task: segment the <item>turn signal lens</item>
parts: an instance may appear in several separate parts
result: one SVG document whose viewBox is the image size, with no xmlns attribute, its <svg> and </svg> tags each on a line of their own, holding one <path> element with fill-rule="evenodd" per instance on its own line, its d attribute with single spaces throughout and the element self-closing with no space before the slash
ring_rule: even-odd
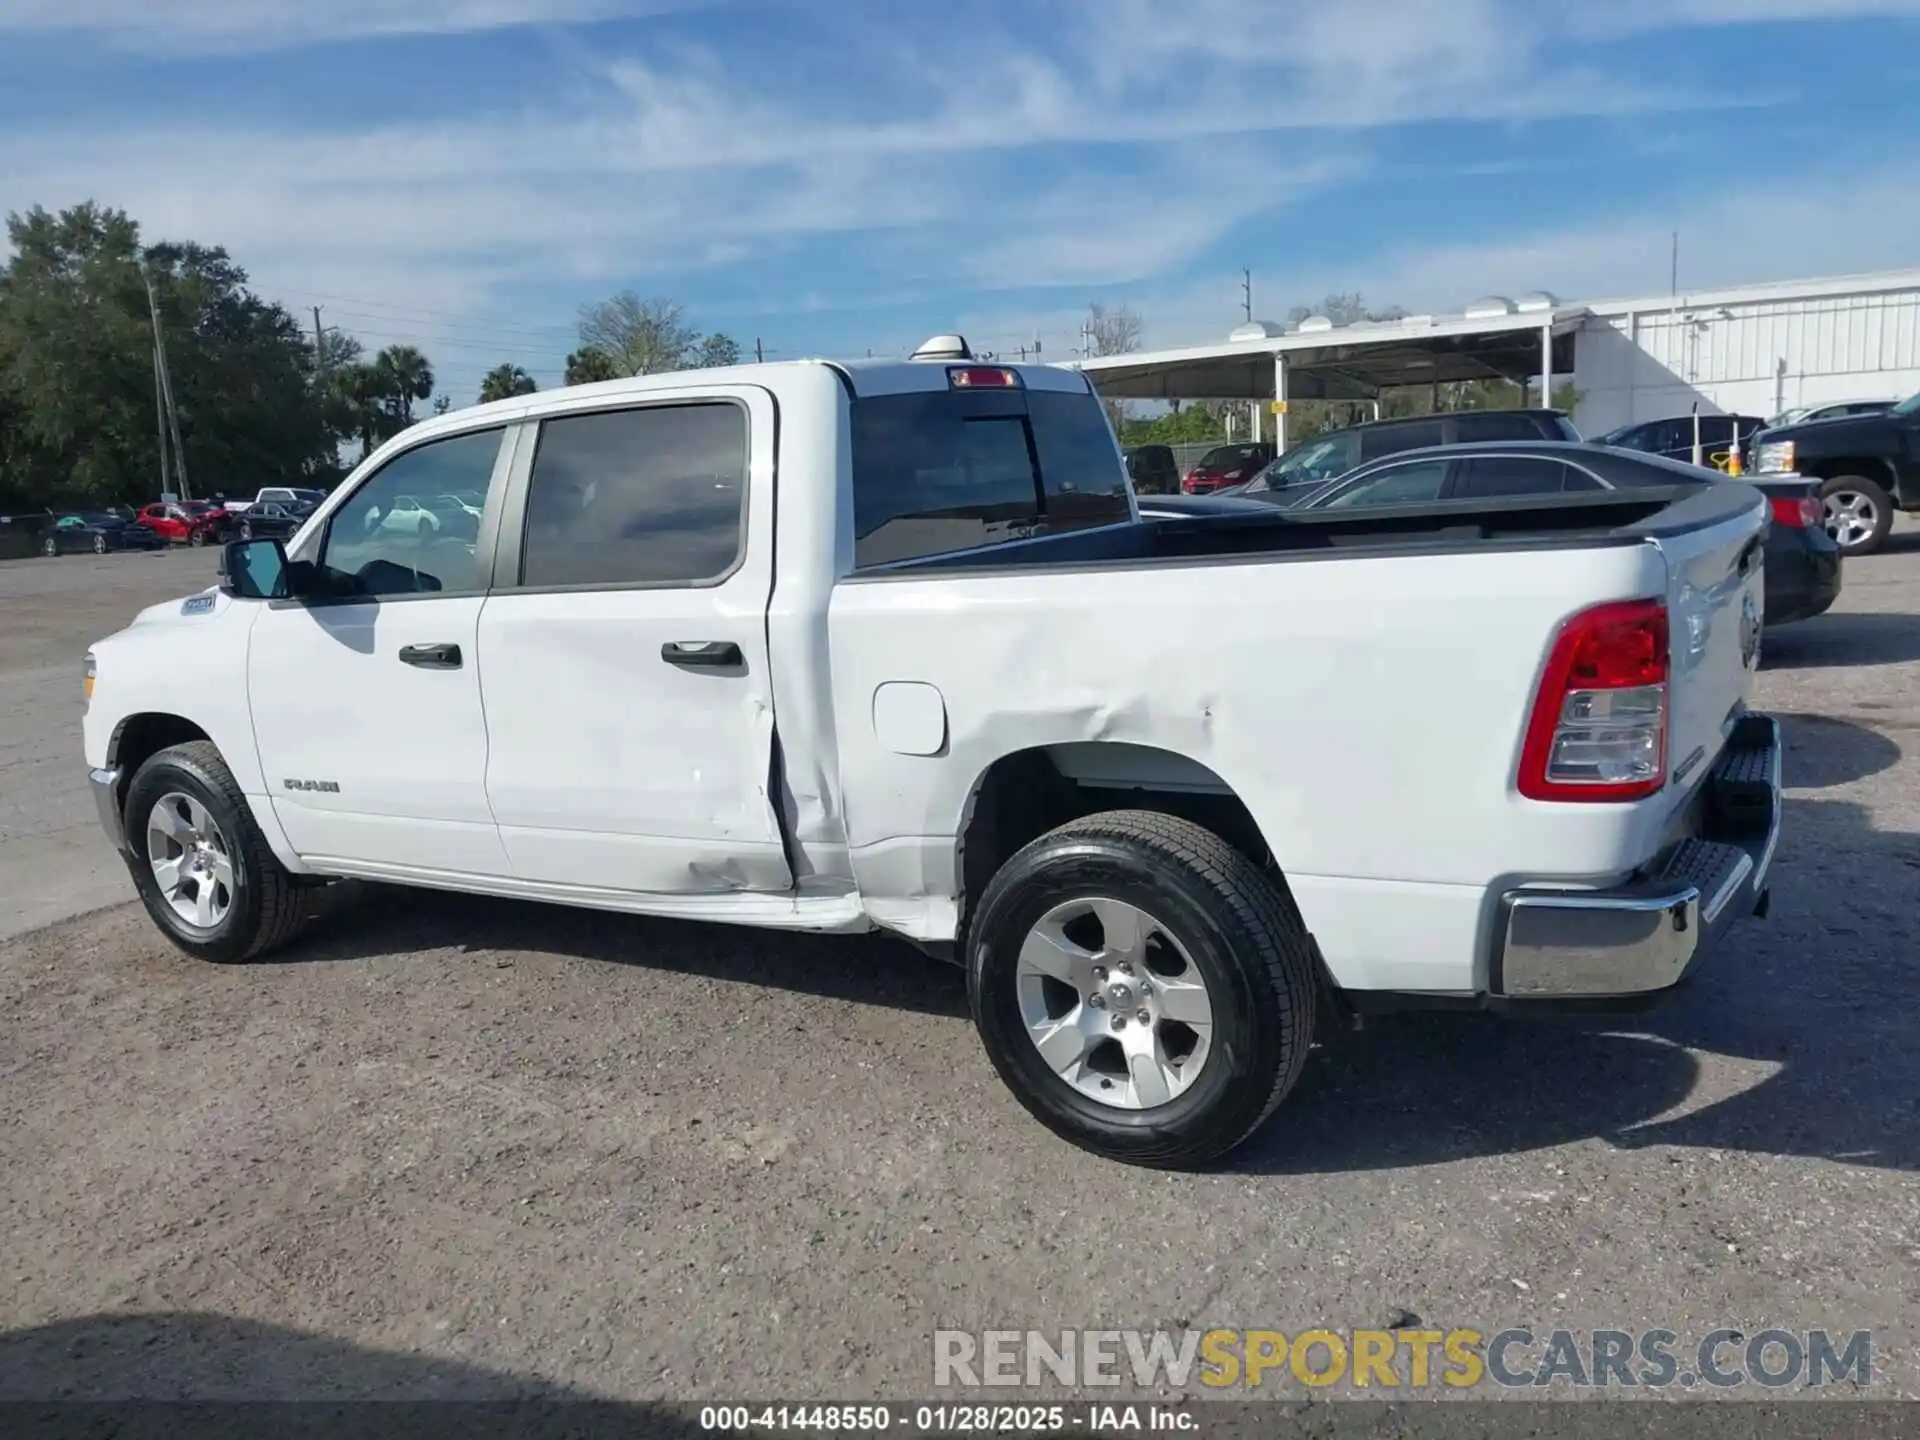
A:
<svg viewBox="0 0 1920 1440">
<path fill-rule="evenodd" d="M 85 657 L 83 663 L 83 701 L 90 701 L 94 691 L 97 671 L 97 663 L 94 655 L 90 651 Z"/>
</svg>

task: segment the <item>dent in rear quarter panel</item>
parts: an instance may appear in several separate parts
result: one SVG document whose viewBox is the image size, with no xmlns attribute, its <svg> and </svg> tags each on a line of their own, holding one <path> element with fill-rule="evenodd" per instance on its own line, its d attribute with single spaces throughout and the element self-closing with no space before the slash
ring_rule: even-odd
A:
<svg viewBox="0 0 1920 1440">
<path fill-rule="evenodd" d="M 1068 742 L 1126 742 L 1169 751 L 1213 770 L 1251 810 L 1340 983 L 1373 988 L 1468 988 L 1478 945 L 1481 897 L 1493 877 L 1528 865 L 1564 875 L 1604 875 L 1652 823 L 1627 807 L 1532 806 L 1519 803 L 1512 782 L 1532 692 L 1553 631 L 1565 616 L 1600 601 L 1658 592 L 1665 573 L 1649 546 L 991 574 L 853 582 L 835 590 L 830 620 L 837 727 L 855 874 L 877 920 L 889 901 L 950 900 L 955 891 L 954 839 L 980 775 L 1013 751 Z M 941 757 L 895 755 L 873 734 L 872 692 L 895 679 L 933 684 L 946 700 L 950 741 Z"/>
</svg>

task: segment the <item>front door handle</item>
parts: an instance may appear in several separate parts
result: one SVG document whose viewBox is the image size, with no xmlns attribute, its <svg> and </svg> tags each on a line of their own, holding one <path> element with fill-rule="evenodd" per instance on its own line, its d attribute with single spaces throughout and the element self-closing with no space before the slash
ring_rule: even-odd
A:
<svg viewBox="0 0 1920 1440">
<path fill-rule="evenodd" d="M 733 642 L 670 642 L 662 646 L 661 657 L 666 663 L 686 668 L 723 668 L 738 667 L 744 664 L 744 658 L 739 645 Z"/>
<path fill-rule="evenodd" d="M 405 645 L 399 652 L 399 658 L 403 663 L 425 669 L 452 670 L 461 668 L 463 663 L 461 648 L 456 644 Z"/>
</svg>

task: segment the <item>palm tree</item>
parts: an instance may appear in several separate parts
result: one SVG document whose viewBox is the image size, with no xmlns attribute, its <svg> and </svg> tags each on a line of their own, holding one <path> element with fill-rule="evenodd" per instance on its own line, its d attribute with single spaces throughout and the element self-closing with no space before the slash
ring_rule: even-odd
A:
<svg viewBox="0 0 1920 1440">
<path fill-rule="evenodd" d="M 523 367 L 504 363 L 493 368 L 483 379 L 480 390 L 479 399 L 481 403 L 532 394 L 537 391 L 537 384 Z"/>
<path fill-rule="evenodd" d="M 413 402 L 429 400 L 434 388 L 434 375 L 429 361 L 421 351 L 409 345 L 394 345 L 380 351 L 371 367 L 376 378 L 382 407 L 389 422 L 389 434 L 396 434 L 413 422 Z"/>
</svg>

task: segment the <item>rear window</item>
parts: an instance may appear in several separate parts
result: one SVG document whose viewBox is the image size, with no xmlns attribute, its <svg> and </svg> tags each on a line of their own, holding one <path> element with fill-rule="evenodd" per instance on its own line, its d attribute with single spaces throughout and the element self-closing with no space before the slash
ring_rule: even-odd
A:
<svg viewBox="0 0 1920 1440">
<path fill-rule="evenodd" d="M 1475 443 L 1535 439 L 1541 438 L 1540 428 L 1531 416 L 1493 413 L 1463 413 L 1455 416 L 1455 428 L 1456 440 L 1461 443 Z"/>
<path fill-rule="evenodd" d="M 1199 463 L 1201 467 L 1237 467 L 1265 457 L 1267 452 L 1264 446 L 1253 444 L 1244 444 L 1218 447 L 1206 452 Z"/>
<path fill-rule="evenodd" d="M 1130 519 L 1126 473 L 1104 412 L 1091 393 L 1010 390 L 961 393 L 945 391 L 869 397 L 852 404 L 855 564 L 862 568 Z"/>
</svg>

